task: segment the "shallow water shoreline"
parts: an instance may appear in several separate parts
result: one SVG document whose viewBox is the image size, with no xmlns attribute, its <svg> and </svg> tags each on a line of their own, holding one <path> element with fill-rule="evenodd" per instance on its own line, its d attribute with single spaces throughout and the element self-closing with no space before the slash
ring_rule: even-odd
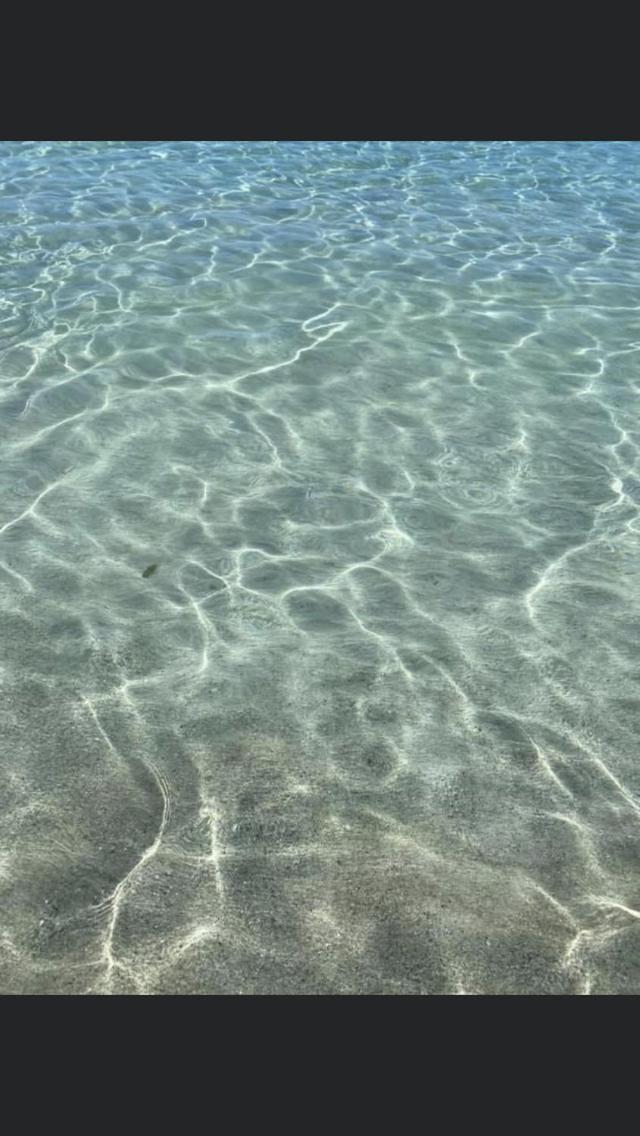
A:
<svg viewBox="0 0 640 1136">
<path fill-rule="evenodd" d="M 638 269 L 636 143 L 381 143 L 0 143 L 0 904 L 0 993 L 283 993 L 611 994 L 640 992 L 639 568 Z"/>
</svg>

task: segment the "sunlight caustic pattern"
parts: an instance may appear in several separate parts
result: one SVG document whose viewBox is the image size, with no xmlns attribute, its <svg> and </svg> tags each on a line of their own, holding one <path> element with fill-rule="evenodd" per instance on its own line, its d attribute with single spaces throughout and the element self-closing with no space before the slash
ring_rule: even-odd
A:
<svg viewBox="0 0 640 1136">
<path fill-rule="evenodd" d="M 631 143 L 4 143 L 0 143 L 0 890 L 0 991 L 22 993 L 640 993 L 640 665 L 640 254 L 638 146 Z"/>
</svg>

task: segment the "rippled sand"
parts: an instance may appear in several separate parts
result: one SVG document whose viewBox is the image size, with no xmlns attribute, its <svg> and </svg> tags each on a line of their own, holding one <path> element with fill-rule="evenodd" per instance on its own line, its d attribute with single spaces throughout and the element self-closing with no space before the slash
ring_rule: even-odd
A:
<svg viewBox="0 0 640 1136">
<path fill-rule="evenodd" d="M 1 143 L 0 153 L 0 991 L 7 993 L 458 993 L 607 994 L 640 993 L 640 541 L 640 236 L 637 144 L 421 144 Z"/>
</svg>

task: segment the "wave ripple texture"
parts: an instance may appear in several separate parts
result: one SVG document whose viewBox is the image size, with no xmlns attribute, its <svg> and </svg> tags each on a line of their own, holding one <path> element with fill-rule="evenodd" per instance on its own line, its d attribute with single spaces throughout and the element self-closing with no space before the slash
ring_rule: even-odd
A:
<svg viewBox="0 0 640 1136">
<path fill-rule="evenodd" d="M 640 994 L 640 150 L 636 143 L 2 143 L 0 153 L 0 992 L 28 994 L 322 993 Z"/>
</svg>

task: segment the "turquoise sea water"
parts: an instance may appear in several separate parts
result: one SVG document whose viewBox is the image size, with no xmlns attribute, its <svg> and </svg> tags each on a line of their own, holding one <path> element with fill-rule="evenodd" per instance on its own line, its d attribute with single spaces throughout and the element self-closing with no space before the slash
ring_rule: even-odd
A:
<svg viewBox="0 0 640 1136">
<path fill-rule="evenodd" d="M 640 397 L 640 147 L 634 143 L 3 143 L 0 156 L 0 991 L 28 993 L 640 993 Z"/>
</svg>

